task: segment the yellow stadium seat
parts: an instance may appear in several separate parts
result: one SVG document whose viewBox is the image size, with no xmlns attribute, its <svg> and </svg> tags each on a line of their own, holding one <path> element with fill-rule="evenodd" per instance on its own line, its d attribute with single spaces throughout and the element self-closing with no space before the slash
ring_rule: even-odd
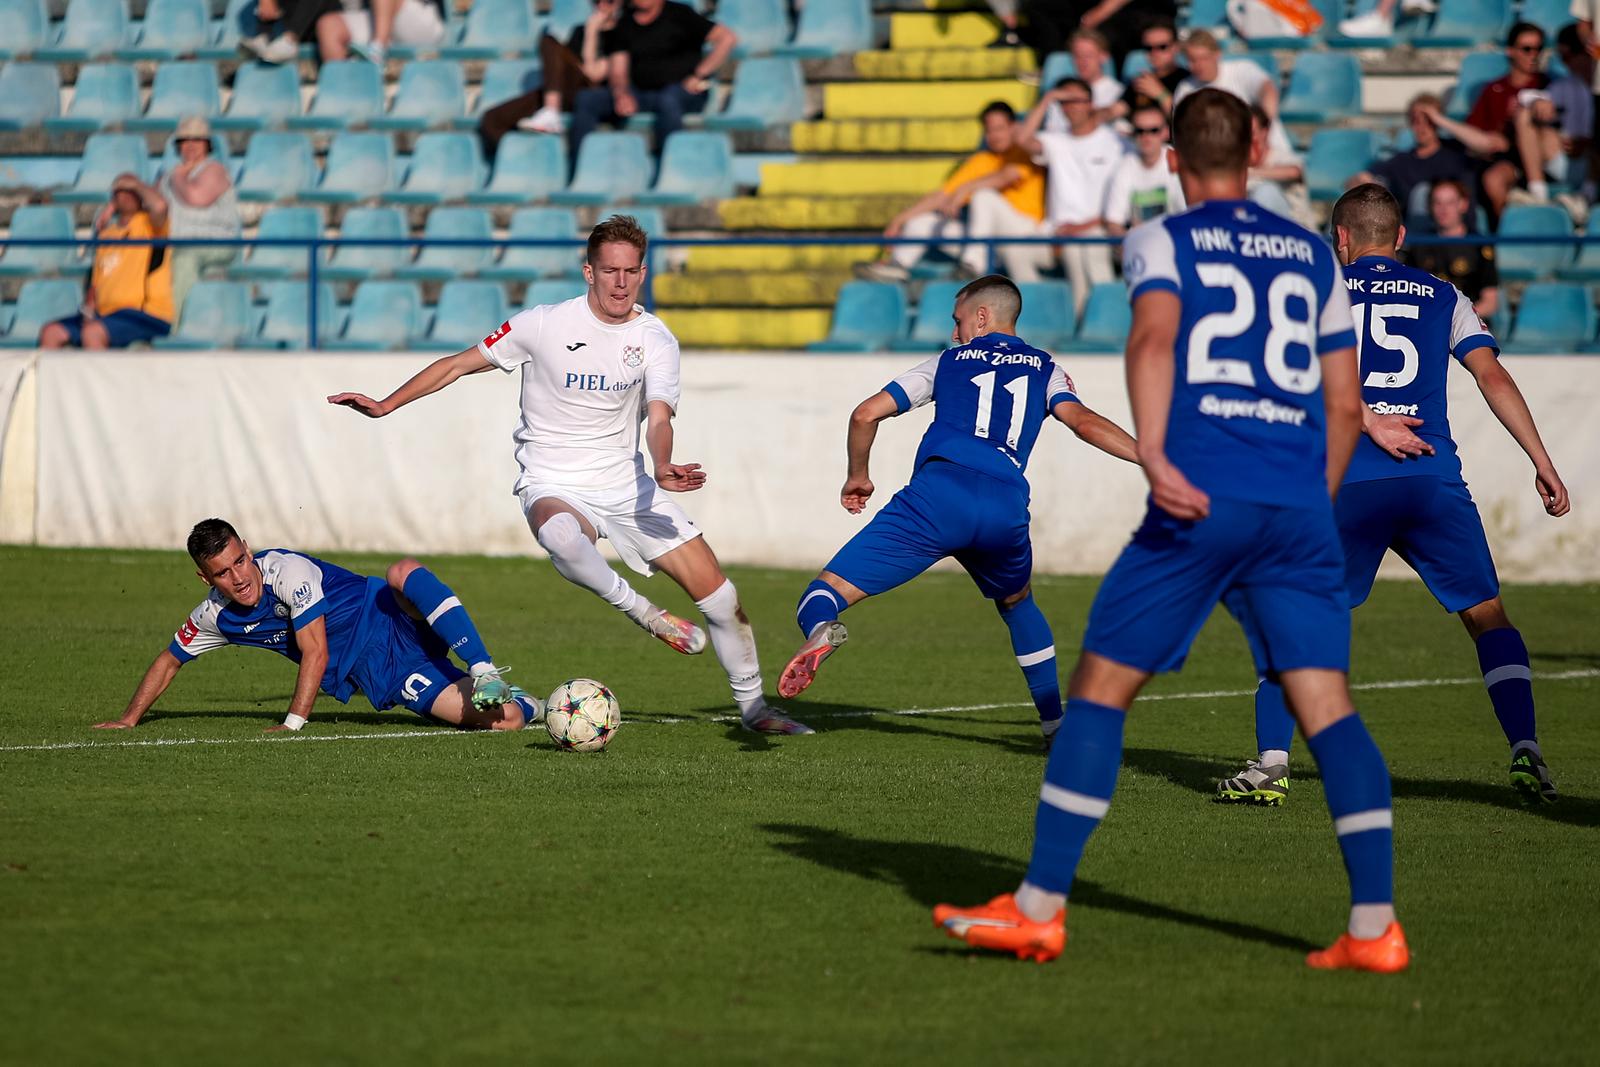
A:
<svg viewBox="0 0 1600 1067">
<path fill-rule="evenodd" d="M 993 42 L 1000 32 L 998 20 L 988 12 L 966 12 L 944 13 L 894 12 L 890 21 L 890 47 L 895 50 L 985 47 Z"/>
<path fill-rule="evenodd" d="M 766 348 L 781 349 L 801 349 L 828 336 L 831 308 L 796 309 L 698 308 L 665 310 L 661 316 L 685 348 L 738 349 Z"/>
<path fill-rule="evenodd" d="M 685 267 L 686 272 L 776 272 L 799 271 L 847 271 L 853 264 L 874 259 L 880 253 L 877 245 L 851 244 L 846 245 L 742 246 L 715 246 L 691 247 L 688 251 Z"/>
<path fill-rule="evenodd" d="M 858 52 L 854 57 L 855 70 L 860 77 L 870 80 L 906 80 L 929 81 L 995 79 L 1014 77 L 1035 71 L 1036 65 L 1032 51 L 1024 49 L 974 49 L 883 50 Z"/>
<path fill-rule="evenodd" d="M 832 120 L 794 123 L 790 127 L 792 148 L 795 152 L 811 154 L 847 153 L 966 153 L 978 149 L 982 135 L 981 124 L 974 118 L 901 120 L 897 119 Z"/>
<path fill-rule="evenodd" d="M 849 270 L 827 272 L 799 272 L 795 271 L 726 273 L 689 272 L 664 274 L 655 278 L 653 290 L 655 299 L 659 306 L 699 307 L 736 304 L 743 307 L 761 308 L 832 307 L 841 286 L 852 277 Z"/>
<path fill-rule="evenodd" d="M 1038 94 L 1036 88 L 1013 79 L 934 83 L 894 82 L 860 82 L 824 84 L 824 115 L 830 119 L 878 118 L 946 118 L 975 117 L 986 104 L 997 99 L 1007 102 L 1020 113 L 1031 106 Z"/>
<path fill-rule="evenodd" d="M 823 160 L 762 164 L 759 196 L 809 196 L 822 197 L 903 194 L 919 196 L 943 182 L 960 162 L 957 157 L 895 158 L 880 160 Z"/>
<path fill-rule="evenodd" d="M 810 230 L 815 231 L 882 230 L 897 213 L 918 197 L 909 195 L 858 197 L 825 197 L 797 196 L 745 197 L 721 202 L 717 207 L 725 229 L 732 230 Z"/>
</svg>

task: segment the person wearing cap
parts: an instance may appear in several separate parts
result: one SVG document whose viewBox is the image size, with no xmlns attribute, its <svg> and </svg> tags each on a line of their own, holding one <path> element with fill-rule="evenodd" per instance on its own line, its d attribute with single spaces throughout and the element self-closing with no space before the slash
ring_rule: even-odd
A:
<svg viewBox="0 0 1600 1067">
<path fill-rule="evenodd" d="M 161 245 L 102 245 L 97 248 L 81 312 L 44 325 L 38 341 L 41 348 L 81 347 L 87 349 L 118 348 L 168 335 L 173 317 L 168 249 Z M 94 230 L 101 239 L 132 239 L 165 237 L 167 206 L 160 192 L 128 172 L 113 180 L 110 202 L 97 213 Z"/>
<path fill-rule="evenodd" d="M 227 167 L 212 155 L 211 128 L 206 118 L 191 115 L 180 122 L 174 139 L 180 161 L 159 179 L 159 188 L 166 205 L 169 236 L 176 238 L 237 238 L 241 232 L 236 197 Z M 173 318 L 180 314 L 187 293 L 206 268 L 225 266 L 233 260 L 236 249 L 230 245 L 177 247 L 170 250 Z"/>
</svg>

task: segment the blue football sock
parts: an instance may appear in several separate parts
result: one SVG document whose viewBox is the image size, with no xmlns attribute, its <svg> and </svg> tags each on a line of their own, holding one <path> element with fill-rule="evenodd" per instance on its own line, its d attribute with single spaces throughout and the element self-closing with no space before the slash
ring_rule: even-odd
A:
<svg viewBox="0 0 1600 1067">
<path fill-rule="evenodd" d="M 1026 881 L 1046 891 L 1068 894 L 1085 844 L 1108 810 L 1120 766 L 1126 712 L 1073 697 L 1068 703 L 1047 764 L 1036 817 L 1035 843 Z"/>
<path fill-rule="evenodd" d="M 1532 688 L 1529 656 L 1521 635 L 1515 628 L 1502 628 L 1484 632 L 1477 640 L 1476 645 L 1481 671 L 1497 718 L 1508 742 L 1513 746 L 1522 741 L 1536 741 L 1535 707 Z"/>
<path fill-rule="evenodd" d="M 1053 636 L 1048 623 L 1031 594 L 1009 608 L 997 604 L 998 610 L 1010 633 L 1012 647 L 1025 678 L 1043 727 L 1048 734 L 1056 729 L 1062 716 L 1061 698 Z"/>
<path fill-rule="evenodd" d="M 1263 677 L 1259 682 L 1255 697 L 1255 723 L 1258 752 L 1289 751 L 1293 739 L 1295 724 L 1286 704 L 1283 690 L 1280 684 Z"/>
<path fill-rule="evenodd" d="M 427 624 L 468 667 L 492 662 L 481 638 L 467 611 L 451 590 L 426 568 L 418 567 L 405 580 L 402 591 L 423 616 Z"/>
<path fill-rule="evenodd" d="M 1320 769 L 1326 797 L 1350 882 L 1352 904 L 1390 904 L 1393 900 L 1393 844 L 1390 778 L 1381 753 L 1358 715 L 1352 714 L 1308 738 L 1308 746 Z"/>
<path fill-rule="evenodd" d="M 840 613 L 848 606 L 836 590 L 820 579 L 815 579 L 808 585 L 797 606 L 796 619 L 804 637 L 809 638 L 819 625 L 837 620 Z"/>
</svg>

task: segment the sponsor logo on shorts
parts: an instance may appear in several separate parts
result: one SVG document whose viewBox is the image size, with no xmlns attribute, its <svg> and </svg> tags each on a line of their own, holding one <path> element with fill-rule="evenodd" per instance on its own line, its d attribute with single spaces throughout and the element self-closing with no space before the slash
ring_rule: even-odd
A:
<svg viewBox="0 0 1600 1067">
<path fill-rule="evenodd" d="M 1284 423 L 1296 426 L 1304 425 L 1308 413 L 1303 409 L 1277 403 L 1267 398 L 1251 399 L 1222 398 L 1212 394 L 1205 394 L 1199 400 L 1199 411 L 1203 414 L 1226 419 L 1239 418 L 1250 418 L 1269 423 Z"/>
<path fill-rule="evenodd" d="M 1378 402 L 1368 405 L 1374 414 L 1383 415 L 1390 415 L 1417 416 L 1419 411 L 1419 405 L 1413 404 L 1409 405 Z"/>
<path fill-rule="evenodd" d="M 483 344 L 485 348 L 491 348 L 501 339 L 508 335 L 511 329 L 509 321 L 506 321 L 484 339 Z"/>
</svg>

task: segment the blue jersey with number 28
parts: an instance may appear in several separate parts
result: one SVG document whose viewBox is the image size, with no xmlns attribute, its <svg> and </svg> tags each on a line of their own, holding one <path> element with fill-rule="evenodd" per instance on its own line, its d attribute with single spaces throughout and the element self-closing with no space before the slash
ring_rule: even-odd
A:
<svg viewBox="0 0 1600 1067">
<path fill-rule="evenodd" d="M 1307 229 L 1247 201 L 1218 200 L 1146 223 L 1129 232 L 1124 245 L 1124 269 L 1131 299 L 1158 289 L 1177 293 L 1181 308 L 1174 349 L 1175 378 L 1166 436 L 1166 455 L 1193 484 L 1215 497 L 1294 507 L 1328 506 L 1325 418 L 1321 385 L 1321 356 L 1356 344 L 1343 274 L 1328 245 Z"/>
<path fill-rule="evenodd" d="M 1079 402 L 1070 379 L 1048 353 L 1030 346 L 1016 336 L 994 332 L 949 349 L 894 379 L 885 387 L 901 413 L 932 401 L 935 405 L 934 419 L 923 438 L 914 464 L 918 469 L 931 459 L 942 459 L 1026 487 L 1025 468 L 1042 424 L 1059 402 Z"/>
</svg>

